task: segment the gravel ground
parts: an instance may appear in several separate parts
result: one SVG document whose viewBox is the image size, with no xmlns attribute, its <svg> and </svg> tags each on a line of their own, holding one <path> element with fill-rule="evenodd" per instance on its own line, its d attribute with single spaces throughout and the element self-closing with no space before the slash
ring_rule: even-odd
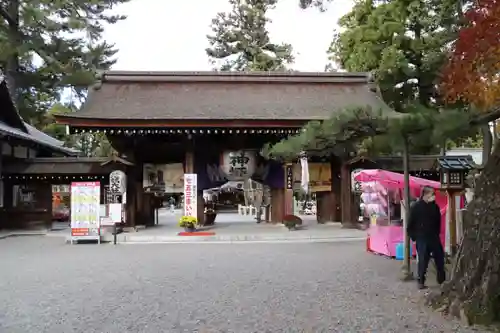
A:
<svg viewBox="0 0 500 333">
<path fill-rule="evenodd" d="M 21 237 L 0 240 L 0 333 L 142 332 L 162 333 L 167 332 L 287 332 L 343 332 L 430 332 L 474 332 L 429 311 L 422 305 L 415 284 L 398 282 L 399 262 L 365 253 L 361 242 L 300 244 L 199 244 L 95 245 L 65 245 L 59 238 L 39 237 Z"/>
</svg>

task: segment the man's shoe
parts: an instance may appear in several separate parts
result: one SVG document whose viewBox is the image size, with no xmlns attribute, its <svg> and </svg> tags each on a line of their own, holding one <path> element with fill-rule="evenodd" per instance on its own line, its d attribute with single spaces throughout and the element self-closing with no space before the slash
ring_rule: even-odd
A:
<svg viewBox="0 0 500 333">
<path fill-rule="evenodd" d="M 418 283 L 418 289 L 421 290 L 427 289 L 427 286 L 423 283 Z"/>
</svg>

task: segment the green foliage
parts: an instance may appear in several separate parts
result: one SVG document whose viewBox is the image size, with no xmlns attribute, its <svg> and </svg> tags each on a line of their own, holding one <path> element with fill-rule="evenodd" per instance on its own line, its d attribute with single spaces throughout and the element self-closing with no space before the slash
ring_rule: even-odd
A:
<svg viewBox="0 0 500 333">
<path fill-rule="evenodd" d="M 366 138 L 356 146 L 360 152 L 374 152 L 391 154 L 394 150 L 399 150 L 403 135 L 410 139 L 410 153 L 422 154 L 435 153 L 447 139 L 459 138 L 465 134 L 470 136 L 470 130 L 464 131 L 465 127 L 470 128 L 467 122 L 471 115 L 468 111 L 457 106 L 455 110 L 446 110 L 442 104 L 436 83 L 439 79 L 439 74 L 447 58 L 447 46 L 456 39 L 462 10 L 466 3 L 459 4 L 452 0 L 439 1 L 427 0 L 395 0 L 391 1 L 357 0 L 352 10 L 339 20 L 340 29 L 335 35 L 329 50 L 330 60 L 349 71 L 373 72 L 384 101 L 396 110 L 409 115 L 391 123 L 390 131 L 381 136 Z M 478 129 L 472 129 L 473 134 Z"/>
<path fill-rule="evenodd" d="M 483 148 L 483 138 L 481 134 L 476 129 L 476 133 L 471 133 L 471 136 L 463 137 L 460 138 L 456 140 L 447 142 L 447 149 L 460 148 L 460 147 L 469 148 Z"/>
<path fill-rule="evenodd" d="M 468 126 L 470 119 L 470 115 L 459 110 L 450 110 L 445 113 L 436 114 L 433 109 L 420 106 L 409 108 L 407 114 L 395 113 L 389 113 L 369 108 L 352 108 L 334 113 L 327 121 L 311 121 L 304 127 L 302 132 L 297 135 L 289 137 L 273 145 L 266 145 L 263 150 L 264 157 L 286 160 L 294 160 L 300 152 L 304 151 L 311 155 L 327 156 L 331 154 L 341 156 L 346 152 L 357 150 L 373 155 L 373 149 L 379 149 L 377 153 L 387 148 L 387 153 L 394 151 L 399 151 L 402 147 L 404 137 L 408 138 L 412 147 L 420 147 L 427 142 L 444 142 L 448 137 L 458 136 L 457 131 Z"/>
<path fill-rule="evenodd" d="M 83 152 L 84 156 L 88 156 L 105 157 L 112 156 L 113 150 L 110 143 L 104 134 L 99 134 L 66 135 L 66 125 L 57 124 L 55 121 L 54 115 L 59 114 L 65 114 L 74 112 L 71 106 L 67 106 L 60 103 L 53 104 L 43 119 L 43 123 L 39 124 L 40 129 L 45 133 L 65 143 L 65 146 L 77 149 Z"/>
<path fill-rule="evenodd" d="M 107 69 L 115 62 L 112 58 L 116 52 L 113 46 L 101 40 L 105 23 L 114 23 L 125 18 L 121 16 L 110 14 L 110 9 L 129 0 L 55 1 L 41 0 L 0 1 L 0 67 L 4 72 L 15 103 L 22 117 L 28 122 L 37 126 L 43 126 L 45 114 L 60 97 L 61 93 L 69 88 L 80 98 L 84 98 L 87 87 L 93 82 L 95 71 L 99 69 Z"/>
<path fill-rule="evenodd" d="M 229 70 L 240 71 L 275 71 L 286 70 L 286 65 L 293 63 L 292 47 L 288 44 L 272 44 L 266 26 L 271 21 L 267 16 L 267 12 L 275 8 L 276 0 L 228 0 L 232 7 L 231 11 L 227 13 L 218 13 L 211 23 L 212 34 L 207 36 L 211 47 L 206 49 L 206 53 L 211 59 L 214 65 L 219 65 L 219 69 L 225 71 Z"/>
<path fill-rule="evenodd" d="M 98 134 L 88 134 L 76 135 L 72 136 L 72 146 L 77 149 L 83 152 L 84 156 L 93 157 L 111 157 L 114 151 L 110 143 L 104 134 L 100 133 Z"/>
<path fill-rule="evenodd" d="M 427 0 L 396 0 L 385 2 L 370 0 L 358 0 L 351 11 L 339 20 L 340 32 L 336 33 L 329 50 L 331 60 L 349 71 L 373 72 L 385 101 L 397 111 L 404 112 L 407 105 L 416 104 L 427 106 L 436 106 L 439 101 L 435 83 L 446 58 L 446 45 L 455 40 L 458 21 L 457 6 L 454 0 L 435 1 Z"/>
<path fill-rule="evenodd" d="M 54 115 L 59 114 L 67 114 L 72 112 L 71 108 L 67 107 L 60 103 L 56 103 L 50 108 L 43 119 L 43 122 L 39 124 L 40 129 L 45 133 L 61 141 L 65 142 L 65 146 L 70 146 L 71 139 L 66 133 L 66 129 L 65 125 L 60 124 L 56 124 Z"/>
<path fill-rule="evenodd" d="M 367 136 L 374 136 L 388 131 L 389 117 L 381 110 L 374 110 L 368 107 L 357 107 L 335 112 L 330 119 L 323 121 L 311 121 L 305 126 L 300 134 L 289 137 L 273 145 L 266 145 L 263 150 L 264 157 L 288 160 L 295 159 L 301 151 L 305 151 L 311 155 L 328 155 L 333 152 L 340 154 L 346 147 Z"/>
</svg>

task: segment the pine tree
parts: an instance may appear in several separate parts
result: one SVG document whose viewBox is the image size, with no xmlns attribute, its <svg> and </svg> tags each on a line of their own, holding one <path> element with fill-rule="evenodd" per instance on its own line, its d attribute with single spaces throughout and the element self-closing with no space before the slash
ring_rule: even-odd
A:
<svg viewBox="0 0 500 333">
<path fill-rule="evenodd" d="M 275 71 L 286 70 L 288 65 L 293 62 L 292 47 L 288 44 L 279 44 L 271 43 L 266 25 L 271 21 L 267 16 L 267 12 L 275 8 L 277 0 L 228 0 L 232 7 L 231 11 L 227 13 L 222 12 L 217 14 L 211 25 L 212 34 L 207 36 L 210 46 L 206 52 L 218 69 L 225 71 L 231 70 L 236 71 Z"/>
<path fill-rule="evenodd" d="M 39 0 L 10 0 L 0 2 L 0 68 L 5 73 L 10 91 L 21 115 L 25 120 L 35 125 L 40 124 L 51 105 L 58 100 L 64 89 L 71 88 L 81 98 L 85 97 L 86 88 L 93 82 L 95 70 L 107 69 L 115 62 L 112 58 L 116 52 L 113 45 L 100 41 L 105 23 L 114 23 L 125 18 L 123 16 L 107 14 L 113 7 L 128 0 L 61 1 Z"/>
</svg>

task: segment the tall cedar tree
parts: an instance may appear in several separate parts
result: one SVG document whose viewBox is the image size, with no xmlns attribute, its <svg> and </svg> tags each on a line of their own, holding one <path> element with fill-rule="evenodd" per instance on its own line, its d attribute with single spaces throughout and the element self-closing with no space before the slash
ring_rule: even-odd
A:
<svg viewBox="0 0 500 333">
<path fill-rule="evenodd" d="M 391 107 L 400 112 L 406 112 L 410 109 L 420 110 L 417 108 L 408 108 L 408 106 L 418 104 L 428 109 L 438 110 L 441 106 L 436 84 L 441 69 L 446 59 L 447 51 L 445 46 L 456 39 L 459 21 L 459 8 L 453 0 L 436 1 L 428 0 L 394 0 L 387 3 L 373 0 L 358 0 L 350 12 L 345 15 L 339 20 L 340 32 L 336 33 L 329 50 L 331 60 L 347 71 L 373 72 L 383 98 Z M 437 146 L 431 135 L 424 134 L 413 138 L 412 153 L 430 153 L 436 150 Z M 390 141 L 383 138 L 365 140 L 371 151 L 390 152 L 392 147 L 386 143 Z"/>
<path fill-rule="evenodd" d="M 95 71 L 99 69 L 108 69 L 114 62 L 112 58 L 116 52 L 113 46 L 101 40 L 105 23 L 114 23 L 125 18 L 122 16 L 110 14 L 110 10 L 119 4 L 127 2 L 129 0 L 97 0 L 89 1 L 11 0 L 0 2 L 0 67 L 6 76 L 10 91 L 21 115 L 25 120 L 39 127 L 44 126 L 46 112 L 59 98 L 64 88 L 71 88 L 77 96 L 83 98 L 87 87 L 93 82 Z"/>
<path fill-rule="evenodd" d="M 430 302 L 455 316 L 459 316 L 472 323 L 483 323 L 500 322 L 500 229 L 498 223 L 500 219 L 500 199 L 499 195 L 500 173 L 500 145 L 497 143 L 476 184 L 475 197 L 468 207 L 463 219 L 464 235 L 451 275 L 451 281 L 445 284 L 439 294 L 431 294 Z M 500 107 L 500 91 L 498 77 L 500 66 L 500 0 L 479 0 L 464 13 L 469 25 L 460 31 L 459 38 L 453 46 L 453 53 L 443 73 L 443 90 L 451 101 L 459 99 L 472 104 L 485 113 Z"/>
<path fill-rule="evenodd" d="M 207 36 L 210 46 L 206 52 L 218 69 L 225 71 L 281 71 L 287 69 L 287 65 L 293 63 L 292 47 L 288 44 L 272 44 L 266 26 L 270 21 L 267 15 L 269 11 L 275 8 L 277 0 L 228 0 L 232 7 L 231 11 L 226 13 L 222 12 L 217 14 L 211 23 L 212 34 Z"/>
</svg>

